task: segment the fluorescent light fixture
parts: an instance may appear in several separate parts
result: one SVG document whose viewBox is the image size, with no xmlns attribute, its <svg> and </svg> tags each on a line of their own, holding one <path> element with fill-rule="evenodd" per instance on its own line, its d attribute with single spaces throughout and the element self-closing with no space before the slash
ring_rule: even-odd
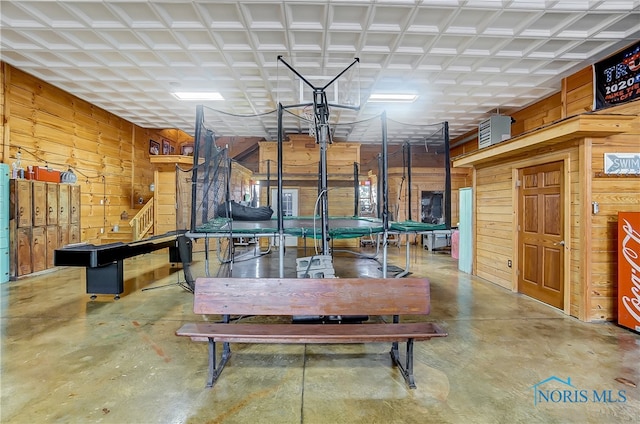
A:
<svg viewBox="0 0 640 424">
<path fill-rule="evenodd" d="M 223 96 L 218 92 L 175 92 L 171 94 L 173 94 L 177 99 L 185 101 L 220 101 L 224 100 Z"/>
<path fill-rule="evenodd" d="M 408 94 L 376 93 L 372 93 L 367 101 L 372 102 L 405 102 L 410 103 L 415 101 L 419 96 L 415 94 Z"/>
</svg>

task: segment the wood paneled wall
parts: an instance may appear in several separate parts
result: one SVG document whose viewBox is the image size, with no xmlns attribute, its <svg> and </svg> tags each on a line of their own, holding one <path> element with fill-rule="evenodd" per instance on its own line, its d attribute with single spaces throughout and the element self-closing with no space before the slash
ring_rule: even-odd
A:
<svg viewBox="0 0 640 424">
<path fill-rule="evenodd" d="M 315 139 L 305 134 L 288 135 L 290 140 L 283 142 L 283 173 L 290 175 L 313 174 L 317 177 L 319 170 L 318 166 L 320 155 L 319 145 L 315 143 Z M 333 178 L 339 175 L 353 175 L 353 164 L 360 161 L 360 143 L 333 143 L 328 146 L 327 153 L 328 174 Z M 271 175 L 277 175 L 277 142 L 259 142 L 259 172 L 263 174 L 267 173 L 267 161 L 270 161 Z"/>
<path fill-rule="evenodd" d="M 22 167 L 47 165 L 55 169 L 65 171 L 70 167 L 76 173 L 82 194 L 81 205 L 81 240 L 98 244 L 114 225 L 128 225 L 128 220 L 122 221 L 120 216 L 123 211 L 135 211 L 140 197 L 145 202 L 151 198 L 150 186 L 154 178 L 154 168 L 149 161 L 149 139 L 162 143 L 163 138 L 176 147 L 190 137 L 179 130 L 153 130 L 141 128 L 24 72 L 3 63 L 3 105 L 4 119 L 2 155 L 3 162 L 10 164 L 16 160 L 16 155 L 20 150 Z"/>
<path fill-rule="evenodd" d="M 421 191 L 445 191 L 445 170 L 441 167 L 428 168 L 424 167 L 412 167 L 411 198 L 411 216 L 413 221 L 421 222 Z M 403 221 L 408 219 L 407 205 L 408 201 L 408 190 L 406 178 L 403 182 L 403 168 L 390 168 L 388 172 L 389 182 L 389 211 L 393 214 L 393 219 Z M 451 225 L 456 226 L 459 220 L 459 189 L 472 186 L 471 170 L 463 168 L 453 168 L 451 172 Z"/>
<path fill-rule="evenodd" d="M 599 204 L 599 214 L 590 214 L 590 222 L 586 223 L 590 227 L 591 244 L 590 248 L 591 258 L 591 278 L 587 296 L 590 304 L 589 317 L 593 320 L 614 320 L 617 300 L 617 232 L 618 212 L 640 212 L 640 176 L 616 176 L 604 174 L 604 153 L 640 153 L 640 119 L 638 119 L 638 131 L 605 139 L 594 139 L 591 143 L 591 161 L 589 165 L 591 169 L 591 201 Z M 636 113 L 640 115 L 640 102 L 634 102 L 636 106 Z"/>
<path fill-rule="evenodd" d="M 512 111 L 506 110 L 502 112 L 515 120 L 511 128 L 511 136 L 514 137 L 550 124 L 564 118 L 580 114 L 592 110 L 593 104 L 593 74 L 591 66 L 586 68 L 562 80 L 561 89 L 556 93 L 545 98 L 541 99 L 522 109 Z M 451 151 L 451 158 L 478 150 L 477 128 L 452 140 L 450 145 L 455 146 Z M 468 141 L 461 143 L 462 139 Z"/>
<path fill-rule="evenodd" d="M 518 169 L 561 160 L 569 164 L 569 170 L 566 172 L 571 199 L 571 223 L 569 231 L 571 240 L 571 279 L 570 283 L 571 305 L 571 315 L 579 316 L 580 299 L 581 269 L 580 262 L 581 250 L 585 248 L 579 243 L 581 227 L 579 225 L 584 195 L 579 172 L 579 151 L 575 141 L 559 145 L 554 151 L 544 149 L 509 160 L 476 169 L 475 182 L 475 215 L 476 237 L 474 241 L 475 251 L 475 274 L 510 290 L 516 290 L 516 266 L 508 268 L 508 260 L 517 266 L 517 249 L 516 245 L 517 229 L 516 225 L 518 205 L 516 185 L 514 175 Z"/>
</svg>

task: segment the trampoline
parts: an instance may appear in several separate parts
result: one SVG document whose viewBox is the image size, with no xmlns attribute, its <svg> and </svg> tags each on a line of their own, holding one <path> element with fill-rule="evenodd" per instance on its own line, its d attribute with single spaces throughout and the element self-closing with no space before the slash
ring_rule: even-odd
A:
<svg viewBox="0 0 640 424">
<path fill-rule="evenodd" d="M 217 218 L 197 228 L 194 232 L 190 233 L 190 237 L 196 238 L 203 237 L 210 237 L 216 234 L 222 234 L 228 237 L 230 233 L 234 236 L 272 236 L 278 233 L 278 222 L 275 218 L 264 221 L 236 221 L 226 218 Z M 329 234 L 332 239 L 341 239 L 356 238 L 380 233 L 384 231 L 383 222 L 376 218 L 348 217 L 329 217 Z M 319 227 L 320 217 L 283 217 L 284 226 L 283 230 L 285 235 L 297 237 L 318 239 L 322 236 Z"/>
<path fill-rule="evenodd" d="M 408 221 L 394 222 L 390 222 L 390 234 L 405 235 L 406 241 L 406 250 L 405 267 L 404 271 L 399 273 L 394 277 L 399 278 L 404 277 L 410 273 L 410 241 L 409 236 L 410 234 L 419 235 L 425 235 L 431 232 L 439 230 L 446 230 L 447 228 L 446 224 L 434 224 L 412 221 L 406 220 Z"/>
<path fill-rule="evenodd" d="M 277 193 L 274 204 L 270 202 L 269 196 L 271 180 L 268 161 L 266 179 L 261 169 L 250 169 L 258 180 L 238 185 L 237 174 L 232 173 L 233 161 L 229 159 L 228 146 L 225 141 L 250 134 L 255 115 L 232 115 L 238 124 L 228 128 L 223 125 L 232 114 L 198 106 L 196 110 L 196 129 L 194 139 L 194 165 L 191 178 L 190 220 L 187 238 L 205 240 L 205 254 L 210 239 L 218 239 L 218 250 L 225 249 L 228 253 L 225 261 L 233 263 L 233 239 L 247 237 L 269 237 L 282 247 L 287 236 L 313 239 L 325 256 L 332 253 L 331 240 L 377 236 L 377 248 L 383 246 L 382 273 L 386 276 L 388 234 L 418 234 L 450 227 L 450 208 L 445 204 L 444 223 L 430 224 L 412 221 L 409 207 L 406 221 L 394 221 L 389 212 L 388 167 L 389 145 L 401 150 L 408 173 L 407 184 L 399 188 L 408 190 L 407 202 L 411 205 L 411 145 L 422 146 L 427 153 L 431 147 L 434 157 L 442 152 L 443 182 L 429 182 L 446 193 L 450 192 L 448 123 L 426 124 L 404 124 L 386 118 L 386 111 L 362 121 L 332 122 L 328 107 L 342 108 L 347 111 L 356 111 L 356 107 L 339 102 L 334 104 L 327 97 L 330 87 L 348 79 L 345 73 L 357 66 L 357 59 L 322 85 L 309 81 L 279 57 L 279 61 L 302 81 L 302 85 L 312 89 L 311 100 L 285 105 L 279 102 L 277 110 L 263 113 L 259 116 L 274 114 L 272 119 L 277 120 L 277 134 L 265 135 L 265 140 L 276 138 L 277 156 L 273 160 L 277 167 Z M 378 146 L 377 217 L 342 217 L 329 216 L 329 194 L 342 192 L 345 180 L 337 179 L 335 173 L 344 173 L 345 164 L 341 164 L 341 170 L 332 169 L 331 187 L 328 173 L 327 150 L 330 143 L 350 140 L 365 141 Z M 305 126 L 312 132 L 318 147 L 318 180 L 315 206 L 311 216 L 285 217 L 283 195 L 285 185 L 284 156 L 284 137 L 287 132 L 298 133 Z M 217 211 L 219 204 L 241 198 L 252 207 L 271 206 L 276 214 L 273 219 L 261 221 L 240 221 L 221 216 Z M 358 215 L 360 166 L 354 162 L 354 215 Z M 290 165 L 288 169 L 289 186 L 299 184 L 302 179 Z M 252 194 L 246 200 L 247 192 L 256 193 L 266 192 L 267 202 L 252 202 Z M 279 249 L 280 262 L 279 277 L 284 278 L 284 249 Z M 342 214 L 350 213 L 339 208 L 345 205 L 342 197 L 331 205 Z M 407 236 L 407 268 L 410 249 Z M 362 172 L 370 172 L 376 167 L 370 166 Z M 306 192 L 306 199 L 311 199 L 312 194 Z M 310 163 L 306 163 L 305 174 L 309 169 Z M 304 114 L 295 114 L 296 110 L 302 110 Z M 226 114 L 225 119 L 219 119 L 220 114 Z"/>
</svg>

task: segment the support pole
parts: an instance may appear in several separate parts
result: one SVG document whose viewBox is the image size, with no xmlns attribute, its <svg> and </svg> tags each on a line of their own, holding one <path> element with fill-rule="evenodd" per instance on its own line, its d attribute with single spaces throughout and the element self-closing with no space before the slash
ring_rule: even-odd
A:
<svg viewBox="0 0 640 424">
<path fill-rule="evenodd" d="M 357 162 L 354 162 L 354 215 L 352 216 L 356 217 L 359 216 L 359 205 L 360 201 L 359 182 L 359 167 Z"/>
<path fill-rule="evenodd" d="M 382 215 L 383 227 L 384 231 L 383 236 L 383 253 L 382 274 L 383 278 L 387 278 L 387 259 L 388 237 L 389 224 L 388 207 L 388 157 L 387 134 L 387 130 L 386 111 L 383 111 L 381 115 L 382 123 L 382 198 L 383 204 Z"/>
<path fill-rule="evenodd" d="M 285 248 L 284 243 L 284 231 L 283 208 L 283 201 L 282 197 L 283 189 L 283 136 L 282 129 L 283 109 L 282 104 L 278 104 L 278 113 L 277 117 L 278 121 L 277 172 L 277 223 L 279 242 L 279 277 L 284 278 L 284 253 Z"/>
<path fill-rule="evenodd" d="M 191 218 L 190 231 L 195 232 L 196 223 L 197 197 L 196 189 L 197 191 L 198 168 L 198 156 L 199 154 L 198 147 L 201 135 L 203 124 L 203 105 L 198 105 L 196 109 L 196 116 L 194 140 L 194 158 L 191 185 Z"/>
<path fill-rule="evenodd" d="M 407 205 L 407 213 L 406 215 L 408 220 L 411 221 L 412 219 L 412 189 L 411 191 L 412 185 L 412 173 L 411 150 L 411 145 L 407 142 L 407 148 L 406 152 L 407 156 L 407 189 L 408 197 L 407 195 L 408 200 Z M 407 239 L 409 236 L 407 233 Z"/>
<path fill-rule="evenodd" d="M 317 131 L 317 139 L 320 149 L 320 177 L 321 185 L 320 202 L 321 208 L 320 208 L 322 228 L 322 255 L 330 255 L 330 241 L 328 211 L 328 193 L 327 152 L 329 141 L 329 125 L 328 121 L 329 113 L 326 95 L 323 89 L 316 89 L 314 92 L 314 113 L 318 124 Z"/>
<path fill-rule="evenodd" d="M 445 195 L 446 193 L 445 202 L 445 225 L 447 229 L 451 229 L 451 184 L 451 175 L 450 150 L 449 129 L 448 122 L 444 121 L 444 127 L 445 171 Z"/>
<path fill-rule="evenodd" d="M 270 184 L 270 175 L 271 173 L 270 168 L 271 160 L 267 158 L 267 182 L 266 186 L 267 194 L 267 205 L 271 205 L 271 201 Z"/>
<path fill-rule="evenodd" d="M 382 153 L 377 154 L 378 171 L 377 175 L 378 179 L 376 186 L 377 195 L 376 210 L 376 216 L 378 219 L 382 219 L 382 206 L 383 208 L 382 201 L 383 198 L 382 193 L 382 183 L 381 185 L 382 177 Z"/>
</svg>

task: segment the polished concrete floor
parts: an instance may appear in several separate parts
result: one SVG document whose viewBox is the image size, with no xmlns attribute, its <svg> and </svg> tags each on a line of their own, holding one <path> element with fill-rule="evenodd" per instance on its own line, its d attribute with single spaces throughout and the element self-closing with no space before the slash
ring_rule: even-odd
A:
<svg viewBox="0 0 640 424">
<path fill-rule="evenodd" d="M 410 272 L 431 279 L 432 312 L 428 319 L 437 322 L 449 332 L 449 337 L 416 343 L 415 360 L 416 390 L 409 390 L 397 370 L 392 367 L 387 344 L 325 345 L 232 345 L 233 355 L 214 389 L 205 389 L 207 346 L 173 334 L 185 322 L 204 319 L 192 313 L 192 294 L 175 283 L 185 280 L 181 271 L 168 265 L 166 251 L 125 260 L 125 292 L 120 300 L 101 295 L 93 302 L 85 292 L 84 268 L 65 268 L 1 285 L 1 423 L 496 423 L 609 423 L 640 422 L 640 356 L 640 336 L 610 323 L 588 325 L 536 301 L 457 271 L 457 263 L 449 255 L 415 248 L 410 253 Z M 379 262 L 337 253 L 334 264 L 338 276 L 380 277 Z M 246 259 L 233 265 L 233 276 L 278 276 L 278 253 L 274 252 L 257 259 Z M 390 247 L 387 263 L 404 269 L 406 259 L 404 248 Z M 295 276 L 295 249 L 287 249 L 285 276 Z M 202 254 L 194 254 L 194 275 L 205 275 Z"/>
</svg>

